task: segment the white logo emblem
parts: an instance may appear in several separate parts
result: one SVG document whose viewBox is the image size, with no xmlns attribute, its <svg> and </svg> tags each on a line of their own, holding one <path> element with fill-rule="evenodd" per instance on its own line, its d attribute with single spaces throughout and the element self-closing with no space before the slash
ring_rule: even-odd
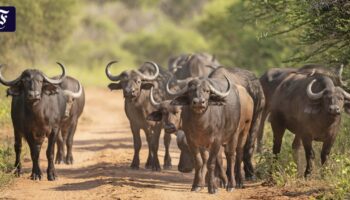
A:
<svg viewBox="0 0 350 200">
<path fill-rule="evenodd" d="M 7 21 L 7 16 L 8 18 L 7 14 L 10 12 L 5 10 L 0 9 L 0 30 L 5 28 L 5 25 Z"/>
</svg>

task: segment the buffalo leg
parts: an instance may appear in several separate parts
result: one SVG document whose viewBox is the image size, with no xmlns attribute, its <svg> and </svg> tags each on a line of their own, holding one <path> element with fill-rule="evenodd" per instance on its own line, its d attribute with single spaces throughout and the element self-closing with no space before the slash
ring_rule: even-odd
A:
<svg viewBox="0 0 350 200">
<path fill-rule="evenodd" d="M 280 153 L 282 141 L 286 127 L 285 129 L 283 122 L 280 122 L 282 121 L 278 119 L 278 116 L 271 116 L 271 124 L 273 132 L 273 155 L 274 153 L 277 157 L 277 153 L 278 155 Z"/>
<path fill-rule="evenodd" d="M 303 138 L 303 145 L 304 147 L 306 160 L 307 164 L 306 169 L 304 175 L 305 178 L 308 178 L 310 176 L 313 169 L 314 152 L 312 146 L 312 139 L 310 138 Z"/>
<path fill-rule="evenodd" d="M 146 138 L 148 146 L 149 149 L 148 154 L 147 160 L 145 166 L 146 169 L 152 169 L 153 159 L 153 153 L 152 153 L 153 151 L 151 143 L 152 143 L 152 133 L 149 131 L 144 130 L 146 135 Z"/>
<path fill-rule="evenodd" d="M 64 160 L 64 156 L 65 152 L 64 147 L 65 149 L 64 144 L 64 140 L 62 135 L 64 134 L 62 129 L 59 134 L 58 133 L 56 144 L 57 142 L 57 151 L 56 155 L 55 164 L 61 164 Z"/>
<path fill-rule="evenodd" d="M 215 167 L 217 159 L 218 154 L 220 150 L 221 146 L 216 140 L 212 145 L 210 150 L 209 157 L 207 164 L 209 180 L 208 181 L 208 191 L 210 194 L 214 194 L 217 193 L 218 189 L 218 188 L 215 181 Z"/>
<path fill-rule="evenodd" d="M 16 176 L 20 176 L 21 172 L 22 174 L 21 156 L 22 142 L 22 138 L 21 133 L 16 130 L 15 131 L 15 142 L 14 146 L 16 155 L 15 166 L 16 170 L 15 172 Z"/>
<path fill-rule="evenodd" d="M 268 113 L 267 108 L 264 108 L 264 111 L 263 109 L 261 119 L 259 125 L 259 129 L 257 133 L 257 152 L 261 153 L 262 152 L 263 144 L 263 138 L 265 122 L 269 112 Z"/>
<path fill-rule="evenodd" d="M 300 137 L 296 134 L 292 144 L 293 156 L 294 162 L 295 162 L 297 166 L 298 176 L 301 168 L 301 163 L 299 154 L 300 148 L 302 145 L 302 141 Z"/>
<path fill-rule="evenodd" d="M 32 169 L 31 179 L 34 180 L 41 180 L 42 173 L 39 164 L 39 157 L 42 144 L 42 142 L 37 143 L 31 138 L 28 142 L 30 147 L 32 163 L 33 164 Z"/>
<path fill-rule="evenodd" d="M 73 149 L 73 143 L 74 135 L 76 131 L 77 125 L 77 121 L 73 122 L 73 123 L 69 129 L 68 136 L 67 140 L 66 138 L 67 153 L 65 161 L 66 164 L 73 164 L 74 159 L 73 158 L 72 147 Z"/>
<path fill-rule="evenodd" d="M 54 154 L 55 144 L 59 130 L 60 129 L 57 128 L 53 129 L 49 137 L 47 150 L 46 153 L 47 158 L 48 162 L 47 175 L 47 177 L 49 181 L 53 181 L 56 179 L 56 175 L 54 163 Z"/>
<path fill-rule="evenodd" d="M 200 182 L 200 185 L 207 186 L 207 184 L 209 181 L 209 174 L 207 173 L 208 171 L 207 164 L 209 157 L 209 151 L 203 148 L 200 148 L 200 152 L 202 160 L 202 164 L 203 162 L 201 169 L 200 168 L 201 177 L 203 177 L 202 182 Z"/>
<path fill-rule="evenodd" d="M 243 188 L 243 178 L 241 169 L 242 161 L 243 161 L 244 145 L 249 131 L 250 123 L 247 123 L 244 129 L 240 135 L 239 136 L 237 144 L 236 153 L 235 172 L 236 184 L 236 188 Z"/>
<path fill-rule="evenodd" d="M 201 190 L 204 185 L 202 184 L 203 182 L 203 176 L 201 172 L 201 169 L 203 165 L 202 157 L 200 152 L 199 148 L 195 146 L 189 141 L 188 142 L 190 151 L 192 154 L 194 158 L 194 163 L 195 173 L 193 182 L 191 190 L 192 191 L 196 192 Z"/>
<path fill-rule="evenodd" d="M 236 154 L 237 143 L 237 139 L 233 139 L 230 143 L 226 145 L 225 153 L 227 161 L 227 169 L 226 173 L 228 178 L 228 182 L 226 190 L 231 193 L 234 189 L 235 184 L 236 186 L 235 177 L 235 172 L 234 168 L 235 164 Z"/>
<path fill-rule="evenodd" d="M 335 137 L 333 137 L 329 139 L 324 142 L 322 147 L 321 156 L 321 164 L 324 165 L 327 160 L 330 153 L 332 147 L 335 140 Z"/>
<path fill-rule="evenodd" d="M 171 134 L 164 133 L 164 142 L 165 150 L 164 165 L 164 169 L 171 169 L 172 167 L 170 152 L 169 150 L 170 146 L 171 138 Z"/>
<path fill-rule="evenodd" d="M 254 151 L 254 147 L 253 146 L 249 146 L 249 144 L 246 144 L 244 148 L 243 160 L 244 162 L 244 168 L 245 176 L 246 180 L 254 180 L 256 179 L 254 171 L 254 168 L 252 163 L 252 159 Z"/>
<path fill-rule="evenodd" d="M 131 128 L 133 136 L 134 153 L 133 160 L 130 167 L 133 169 L 139 169 L 140 160 L 139 158 L 139 154 L 142 144 L 141 138 L 140 135 L 140 129 L 136 128 L 132 125 L 131 124 Z"/>
<path fill-rule="evenodd" d="M 262 143 L 263 129 L 260 134 L 260 132 L 261 124 L 265 123 L 262 120 L 262 119 L 264 112 L 265 111 L 256 111 L 253 116 L 254 117 L 252 121 L 251 125 L 249 128 L 249 135 L 245 143 L 243 153 L 243 157 L 245 176 L 246 180 L 255 180 L 256 178 L 254 172 L 254 168 L 252 162 L 255 147 L 255 143 L 258 136 L 257 148 L 257 152 L 262 152 Z"/>
<path fill-rule="evenodd" d="M 152 163 L 152 171 L 161 171 L 160 163 L 159 161 L 158 154 L 159 144 L 159 140 L 161 132 L 161 131 L 160 127 L 159 129 L 155 130 L 153 134 L 152 135 L 151 140 L 151 144 L 148 144 L 151 146 L 153 162 Z"/>
<path fill-rule="evenodd" d="M 221 148 L 219 153 L 217 157 L 215 169 L 215 176 L 219 177 L 219 181 L 220 185 L 222 188 L 226 188 L 228 180 L 223 166 L 222 149 L 224 148 Z"/>
</svg>

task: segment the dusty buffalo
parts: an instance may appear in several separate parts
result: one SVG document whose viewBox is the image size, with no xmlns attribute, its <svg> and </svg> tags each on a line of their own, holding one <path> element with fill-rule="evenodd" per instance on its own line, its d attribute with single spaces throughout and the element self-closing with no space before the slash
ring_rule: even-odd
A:
<svg viewBox="0 0 350 200">
<path fill-rule="evenodd" d="M 175 79 L 181 79 L 179 80 L 185 79 L 191 77 L 205 77 L 209 75 L 216 67 L 220 66 L 220 64 L 215 57 L 206 53 L 196 53 L 194 54 L 183 54 L 179 56 L 175 57 L 169 59 L 168 66 L 168 70 L 172 73 L 174 74 Z"/>
<path fill-rule="evenodd" d="M 254 172 L 254 168 L 252 163 L 252 159 L 254 151 L 255 144 L 259 129 L 261 121 L 262 115 L 265 105 L 265 98 L 264 93 L 259 80 L 255 75 L 255 74 L 247 70 L 234 67 L 235 68 L 230 68 L 220 67 L 215 70 L 210 76 L 214 75 L 223 77 L 225 75 L 235 84 L 243 87 L 248 93 L 253 100 L 254 104 L 254 109 L 253 116 L 250 129 L 249 128 L 249 133 L 244 149 L 244 158 L 243 156 L 245 175 L 246 179 L 249 180 L 255 179 Z"/>
<path fill-rule="evenodd" d="M 62 121 L 60 134 L 58 136 L 57 141 L 57 145 L 58 149 L 57 151 L 55 163 L 59 164 L 64 161 L 67 164 L 73 164 L 73 159 L 72 148 L 74 135 L 77 127 L 79 117 L 80 117 L 84 109 L 85 103 L 85 94 L 84 89 L 77 80 L 71 77 L 66 77 L 59 86 L 60 88 L 68 91 L 73 91 L 77 93 L 72 93 L 68 97 L 65 111 L 65 115 Z M 65 157 L 65 144 L 67 148 L 67 153 Z"/>
<path fill-rule="evenodd" d="M 271 104 L 274 93 L 283 80 L 289 76 L 293 74 L 304 74 L 308 76 L 316 75 L 316 74 L 320 75 L 324 75 L 330 77 L 336 86 L 341 86 L 344 84 L 342 80 L 341 74 L 343 69 L 343 65 L 341 65 L 337 68 L 335 70 L 331 70 L 326 68 L 322 65 L 316 64 L 309 64 L 299 68 L 274 68 L 270 69 L 266 72 L 260 77 L 260 81 L 265 97 L 265 106 L 263 111 L 262 116 L 260 127 L 257 135 L 258 151 L 261 152 L 262 148 L 262 141 L 263 137 L 264 123 L 270 111 Z"/>
<path fill-rule="evenodd" d="M 216 67 L 220 65 L 217 59 L 213 56 L 209 54 L 205 53 L 195 53 L 193 54 L 182 54 L 176 57 L 170 58 L 168 64 L 168 69 L 172 74 L 172 79 L 168 81 L 174 90 L 180 87 L 187 83 L 191 78 L 198 77 L 207 77 Z M 187 150 L 189 148 L 185 148 L 186 144 L 181 144 L 182 139 L 183 131 L 178 129 L 174 129 L 174 126 L 171 125 L 171 123 L 165 123 L 165 131 L 166 130 L 175 131 L 179 130 L 181 133 L 175 135 L 179 135 L 177 141 L 178 146 L 181 150 L 180 158 L 178 168 L 179 171 L 184 172 L 191 172 L 194 166 L 192 157 Z M 173 97 L 174 94 L 170 91 L 168 86 L 167 89 L 169 97 Z M 171 113 L 174 108 L 169 107 L 170 115 L 171 117 Z M 164 102 L 162 106 L 166 104 L 170 106 L 169 103 L 170 101 Z M 174 85 L 173 80 L 177 83 Z M 168 125 L 172 127 L 166 127 Z"/>
<path fill-rule="evenodd" d="M 5 81 L 0 72 L 0 81 L 3 85 L 8 86 L 7 94 L 12 96 L 11 115 L 14 129 L 16 158 L 15 165 L 16 166 L 18 175 L 21 173 L 21 165 L 20 158 L 22 143 L 22 136 L 26 139 L 30 148 L 31 156 L 33 164 L 31 178 L 34 180 L 41 179 L 42 174 L 39 164 L 39 156 L 42 144 L 46 137 L 48 137 L 48 145 L 46 153 L 48 161 L 47 177 L 50 181 L 55 180 L 56 176 L 54 165 L 54 145 L 60 129 L 65 122 L 67 101 L 71 98 L 79 97 L 82 92 L 82 86 L 79 84 L 78 92 L 63 89 L 59 86 L 65 78 L 65 69 L 63 65 L 58 63 L 62 69 L 63 73 L 58 79 L 54 79 L 48 78 L 45 74 L 38 70 L 32 69 L 27 69 L 16 79 L 12 81 Z"/>
<path fill-rule="evenodd" d="M 125 101 L 125 112 L 129 120 L 134 142 L 134 156 L 130 167 L 138 170 L 140 161 L 139 154 L 141 147 L 140 131 L 142 128 L 145 133 L 149 148 L 149 153 L 145 168 L 150 168 L 153 170 L 157 171 L 161 170 L 158 158 L 159 139 L 162 127 L 162 124 L 157 122 L 151 122 L 146 120 L 147 115 L 148 115 L 155 110 L 154 106 L 150 103 L 148 98 L 151 87 L 155 87 L 160 92 L 164 90 L 160 88 L 164 81 L 162 80 L 166 74 L 161 74 L 158 65 L 152 62 L 147 62 L 137 70 L 131 70 L 122 72 L 120 75 L 115 76 L 110 73 L 109 69 L 115 61 L 108 63 L 106 70 L 106 74 L 109 79 L 118 83 L 111 83 L 108 87 L 112 90 L 123 90 Z M 170 135 L 165 133 L 165 140 L 166 152 L 164 160 L 164 168 L 171 168 L 171 158 L 169 153 Z"/>
<path fill-rule="evenodd" d="M 280 153 L 282 139 L 286 128 L 296 135 L 293 144 L 293 149 L 298 149 L 301 143 L 304 147 L 307 164 L 304 176 L 306 177 L 310 175 L 312 170 L 312 161 L 314 158 L 314 152 L 312 148 L 312 140 L 323 142 L 321 154 L 321 161 L 323 165 L 326 161 L 336 137 L 339 127 L 341 119 L 341 112 L 344 106 L 348 112 L 350 95 L 340 87 L 335 85 L 332 79 L 325 75 L 315 73 L 311 75 L 312 76 L 298 73 L 292 73 L 283 80 L 276 89 L 272 97 L 270 107 L 270 119 L 274 137 L 273 153 L 276 154 Z"/>
<path fill-rule="evenodd" d="M 235 180 L 234 171 L 235 161 L 236 163 L 236 174 L 240 173 L 240 166 L 243 154 L 243 148 L 249 129 L 251 121 L 252 111 L 249 119 L 244 120 L 244 130 L 240 130 L 241 124 L 241 108 L 245 108 L 245 105 L 241 105 L 238 87 L 241 86 L 232 85 L 226 76 L 223 80 L 221 76 L 213 75 L 208 78 L 191 80 L 183 89 L 177 93 L 182 94 L 173 100 L 171 104 L 184 106 L 181 113 L 182 127 L 186 135 L 186 139 L 191 152 L 195 160 L 195 176 L 192 187 L 192 191 L 199 191 L 203 185 L 204 178 L 200 172 L 203 166 L 201 153 L 204 152 L 200 149 L 206 149 L 210 152 L 207 164 L 208 172 L 208 189 L 209 193 L 217 193 L 217 187 L 214 181 L 215 176 L 214 169 L 221 146 L 225 144 L 225 150 L 228 166 L 228 183 L 227 190 L 232 191 Z M 237 175 L 237 186 L 242 186 L 242 181 L 241 176 Z M 225 92 L 219 91 L 226 86 L 227 88 Z M 225 178 L 223 172 L 218 175 Z M 249 104 L 249 98 L 246 102 Z M 252 108 L 252 100 L 250 99 Z M 225 85 L 225 78 L 227 82 Z"/>
<path fill-rule="evenodd" d="M 225 74 L 233 83 L 244 87 L 254 101 L 254 111 L 252 123 L 247 141 L 244 150 L 244 167 L 246 179 L 254 179 L 254 170 L 252 162 L 252 157 L 254 150 L 255 143 L 261 120 L 262 112 L 265 104 L 265 100 L 263 91 L 258 78 L 251 72 L 247 70 L 236 68 L 230 68 L 218 67 L 214 72 L 213 70 L 213 75 L 216 74 L 215 76 L 221 76 L 223 79 Z M 185 155 L 189 152 L 186 147 L 185 141 L 181 135 L 183 134 L 178 134 L 178 145 L 181 150 L 179 167 L 179 171 L 183 172 L 187 172 L 191 171 L 193 167 L 193 163 L 189 156 Z M 158 111 L 162 111 L 163 116 L 168 116 L 164 119 L 166 127 L 170 127 L 170 131 L 175 131 L 173 127 L 178 126 L 178 121 L 174 115 L 174 106 L 168 105 L 170 104 L 165 102 L 160 106 L 163 108 Z M 168 87 L 167 88 L 168 93 L 175 94 Z"/>
</svg>

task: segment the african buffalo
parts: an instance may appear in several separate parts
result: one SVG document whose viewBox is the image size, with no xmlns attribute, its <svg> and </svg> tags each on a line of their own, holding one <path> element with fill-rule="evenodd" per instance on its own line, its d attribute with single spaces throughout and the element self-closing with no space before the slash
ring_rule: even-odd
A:
<svg viewBox="0 0 350 200">
<path fill-rule="evenodd" d="M 150 168 L 155 171 L 160 171 L 160 166 L 158 158 L 158 153 L 159 139 L 162 127 L 162 124 L 157 122 L 151 122 L 146 120 L 147 115 L 155 110 L 154 106 L 148 100 L 150 88 L 154 86 L 158 92 L 158 97 L 163 95 L 159 93 L 165 90 L 161 88 L 164 80 L 168 78 L 166 73 L 160 73 L 160 70 L 157 64 L 152 62 L 147 62 L 137 70 L 130 70 L 122 72 L 120 75 L 115 76 L 110 73 L 109 68 L 117 61 L 112 61 L 107 66 L 105 71 L 108 78 L 112 81 L 117 82 L 109 84 L 108 87 L 112 90 L 123 90 L 125 101 L 125 112 L 129 120 L 134 142 L 134 156 L 130 167 L 138 170 L 140 161 L 139 157 L 139 153 L 141 146 L 140 130 L 143 129 L 146 135 L 149 148 L 149 153 L 145 168 Z M 169 147 L 171 138 L 169 134 L 165 134 L 164 139 L 166 150 L 164 161 L 164 168 L 171 168 L 171 158 L 169 152 Z"/>
<path fill-rule="evenodd" d="M 62 89 L 60 86 L 66 77 L 65 74 L 65 69 L 63 65 L 58 63 L 62 70 L 62 75 L 57 79 L 52 79 L 48 77 L 41 71 L 33 69 L 27 69 L 16 79 L 12 81 L 6 81 L 1 74 L 2 67 L 0 65 L 0 83 L 8 87 L 7 94 L 12 96 L 11 114 L 14 131 L 16 159 L 15 164 L 16 168 L 16 172 L 19 176 L 21 172 L 21 163 L 20 158 L 22 143 L 22 137 L 24 137 L 29 145 L 33 164 L 31 178 L 34 180 L 41 179 L 42 174 L 39 164 L 39 156 L 42 144 L 46 137 L 48 137 L 48 145 L 46 153 L 48 161 L 47 176 L 48 180 L 52 181 L 56 179 L 56 174 L 54 164 L 54 146 L 58 134 L 63 124 L 68 124 L 64 120 L 66 117 L 66 112 L 67 102 L 72 98 L 79 98 L 79 96 L 82 92 L 82 86 L 78 82 L 78 92 Z"/>
<path fill-rule="evenodd" d="M 73 138 L 78 124 L 78 120 L 82 113 L 85 105 L 85 94 L 84 89 L 85 88 L 81 87 L 82 88 L 79 93 L 70 95 L 67 102 L 65 113 L 65 115 L 62 121 L 61 129 L 60 133 L 57 138 L 57 143 L 58 151 L 57 149 L 55 164 L 59 164 L 64 161 L 67 164 L 73 164 L 73 157 L 72 152 Z M 62 89 L 72 91 L 78 91 L 80 87 L 80 82 L 71 77 L 66 77 L 59 86 Z M 67 155 L 65 156 L 65 144 L 67 148 Z"/>
<path fill-rule="evenodd" d="M 175 57 L 169 59 L 168 66 L 168 70 L 172 73 L 174 74 L 174 78 L 182 80 L 191 77 L 205 77 L 209 75 L 217 66 L 220 66 L 220 64 L 215 57 L 206 53 L 196 53 L 194 54 L 183 54 L 179 56 Z"/>
<path fill-rule="evenodd" d="M 191 152 L 195 159 L 195 176 L 192 187 L 192 191 L 199 191 L 203 185 L 204 180 L 201 171 L 203 164 L 201 153 L 203 153 L 202 149 L 207 149 L 209 152 L 209 157 L 207 162 L 208 174 L 208 189 L 209 193 L 217 193 L 217 187 L 214 181 L 215 176 L 214 169 L 221 146 L 225 144 L 225 153 L 228 165 L 228 181 L 227 190 L 232 192 L 235 179 L 235 174 L 233 170 L 235 170 L 237 175 L 237 186 L 242 187 L 242 181 L 241 176 L 237 174 L 240 173 L 240 166 L 243 154 L 243 149 L 250 126 L 253 109 L 253 103 L 248 93 L 245 103 L 241 102 L 239 91 L 245 91 L 243 87 L 232 84 L 226 76 L 223 80 L 220 74 L 213 74 L 208 78 L 196 78 L 192 80 L 183 88 L 177 93 L 182 95 L 175 98 L 171 103 L 174 105 L 180 105 L 184 106 L 181 113 L 182 127 L 186 135 L 186 139 Z M 251 113 L 243 116 L 241 110 L 245 110 L 251 101 Z M 219 91 L 227 84 L 226 92 Z M 222 171 L 218 176 L 225 177 Z M 245 127 L 244 130 L 240 130 L 241 126 Z M 228 84 L 223 83 L 226 78 Z M 242 124 L 241 117 L 245 118 Z"/>
<path fill-rule="evenodd" d="M 263 144 L 262 143 L 264 127 L 264 123 L 269 113 L 273 96 L 276 89 L 285 78 L 292 74 L 304 74 L 308 76 L 311 76 L 316 74 L 323 75 L 330 77 L 336 86 L 343 86 L 344 84 L 342 80 L 341 74 L 343 69 L 343 65 L 341 65 L 337 68 L 335 70 L 331 70 L 326 68 L 322 65 L 316 64 L 307 64 L 300 68 L 274 68 L 270 69 L 266 72 L 260 77 L 260 82 L 263 89 L 264 94 L 266 102 L 264 103 L 266 104 L 262 113 L 262 117 L 259 130 L 257 136 L 257 151 L 261 153 Z"/>
<path fill-rule="evenodd" d="M 265 104 L 265 100 L 263 91 L 258 78 L 250 71 L 238 68 L 231 68 L 219 67 L 213 71 L 213 74 L 221 74 L 222 79 L 224 75 L 228 76 L 233 83 L 244 87 L 254 101 L 254 111 L 253 118 L 250 129 L 246 144 L 244 148 L 244 164 L 245 176 L 248 181 L 254 179 L 254 170 L 252 162 L 252 155 L 253 157 L 255 143 L 260 124 L 263 109 Z M 178 145 L 181 150 L 179 167 L 179 171 L 184 172 L 190 172 L 193 167 L 193 163 L 189 156 L 186 155 L 189 151 L 185 148 L 186 144 L 180 144 L 179 140 L 183 142 L 186 141 L 182 139 L 178 139 Z M 179 126 L 176 121 L 173 110 L 174 110 L 169 103 L 164 103 L 160 106 L 162 107 L 163 116 L 172 116 L 173 121 L 169 118 L 168 120 L 164 118 L 165 126 L 171 127 L 170 131 L 175 130 L 175 125 Z M 175 94 L 167 86 L 167 92 L 173 95 Z M 188 77 L 187 81 L 191 80 Z"/>
<path fill-rule="evenodd" d="M 246 89 L 248 93 L 253 100 L 254 104 L 254 108 L 253 117 L 250 128 L 246 143 L 244 147 L 243 159 L 244 163 L 245 178 L 248 180 L 255 180 L 254 169 L 252 162 L 253 153 L 254 153 L 255 144 L 261 121 L 262 115 L 265 105 L 265 98 L 263 90 L 259 80 L 255 75 L 255 74 L 247 70 L 235 67 L 232 68 L 218 67 L 210 76 L 217 74 L 217 77 L 221 75 L 222 79 L 224 75 L 228 76 L 231 81 L 235 84 L 241 86 Z"/>
<path fill-rule="evenodd" d="M 270 106 L 270 120 L 273 131 L 274 140 L 273 149 L 273 153 L 276 154 L 280 153 L 282 139 L 286 129 L 295 134 L 295 138 L 293 142 L 293 149 L 298 149 L 302 144 L 304 147 L 307 164 L 304 176 L 307 177 L 311 174 L 313 166 L 314 152 L 312 148 L 312 140 L 323 142 L 321 157 L 321 163 L 325 164 L 339 129 L 341 118 L 341 112 L 345 106 L 345 111 L 349 111 L 350 94 L 345 91 L 340 87 L 335 85 L 333 80 L 328 76 L 317 73 L 312 73 L 311 75 L 299 73 L 292 73 L 285 77 L 277 87 L 272 96 Z"/>
</svg>

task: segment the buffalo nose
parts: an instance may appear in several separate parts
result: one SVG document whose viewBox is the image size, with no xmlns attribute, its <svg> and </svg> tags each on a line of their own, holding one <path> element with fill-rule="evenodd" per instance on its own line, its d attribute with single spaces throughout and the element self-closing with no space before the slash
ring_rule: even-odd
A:
<svg viewBox="0 0 350 200">
<path fill-rule="evenodd" d="M 174 130 L 176 128 L 174 124 L 165 124 L 165 128 L 164 126 L 165 129 Z"/>
<path fill-rule="evenodd" d="M 31 99 L 38 99 L 40 96 L 40 92 L 36 91 L 28 91 L 28 98 Z"/>
<path fill-rule="evenodd" d="M 331 113 L 340 114 L 340 107 L 338 106 L 330 106 L 329 110 Z"/>
<path fill-rule="evenodd" d="M 134 95 L 135 93 L 135 89 L 133 88 L 126 88 L 125 91 L 126 94 L 129 94 Z"/>
<path fill-rule="evenodd" d="M 198 106 L 206 104 L 205 103 L 205 99 L 203 98 L 194 98 L 193 101 L 193 105 L 198 105 Z"/>
</svg>

